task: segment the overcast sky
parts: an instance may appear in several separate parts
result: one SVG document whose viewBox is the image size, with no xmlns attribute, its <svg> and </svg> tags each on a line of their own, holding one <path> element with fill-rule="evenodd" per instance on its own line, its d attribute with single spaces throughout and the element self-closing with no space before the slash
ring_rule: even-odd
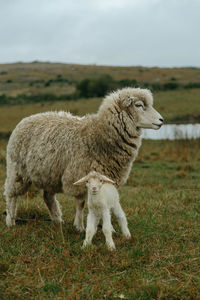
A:
<svg viewBox="0 0 200 300">
<path fill-rule="evenodd" d="M 169 67 L 178 66 L 200 66 L 200 0 L 0 0 L 0 63 L 21 61 L 26 62 L 36 60 L 57 62 L 106 65 L 124 65 L 165 66 Z"/>
</svg>

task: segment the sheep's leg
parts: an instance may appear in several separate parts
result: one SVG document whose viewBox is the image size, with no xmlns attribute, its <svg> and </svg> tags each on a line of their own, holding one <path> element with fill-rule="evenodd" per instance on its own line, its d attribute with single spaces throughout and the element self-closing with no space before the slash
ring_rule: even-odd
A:
<svg viewBox="0 0 200 300">
<path fill-rule="evenodd" d="M 111 218 L 109 210 L 106 210 L 103 214 L 103 232 L 105 236 L 106 240 L 106 243 L 108 247 L 110 250 L 114 250 L 115 249 L 115 245 L 113 240 L 112 237 L 112 232 L 113 228 L 111 222 Z"/>
<path fill-rule="evenodd" d="M 6 213 L 7 211 L 6 222 L 7 226 L 10 227 L 15 225 L 15 221 L 17 214 L 17 199 L 18 195 L 21 195 L 25 193 L 30 185 L 30 183 L 28 182 L 24 182 L 20 176 L 17 173 L 14 165 L 8 163 L 7 166 L 7 178 L 6 178 L 4 195 L 6 198 Z"/>
<path fill-rule="evenodd" d="M 16 195 L 15 197 L 6 196 L 6 214 L 7 212 L 6 220 L 6 224 L 9 228 L 10 227 L 15 225 L 15 221 L 17 213 L 17 199 Z"/>
<path fill-rule="evenodd" d="M 61 223 L 63 222 L 62 218 L 62 214 L 59 202 L 56 199 L 55 195 L 52 194 L 45 191 L 44 192 L 44 200 L 48 208 L 50 215 L 51 219 L 56 223 Z"/>
<path fill-rule="evenodd" d="M 99 221 L 98 219 L 93 213 L 89 212 L 87 219 L 86 236 L 83 244 L 83 248 L 86 247 L 86 246 L 91 244 L 93 236 L 94 236 L 97 230 L 97 226 Z"/>
<path fill-rule="evenodd" d="M 84 225 L 83 218 L 84 220 L 84 206 L 85 200 L 84 200 L 81 198 L 75 198 L 76 204 L 76 213 L 74 221 L 74 226 L 75 226 L 77 230 L 81 232 L 85 230 Z"/>
<path fill-rule="evenodd" d="M 113 207 L 113 212 L 117 218 L 118 222 L 124 236 L 129 239 L 130 237 L 131 239 L 131 235 L 129 230 L 128 227 L 126 216 L 124 212 L 121 207 L 120 203 L 118 203 L 120 202 L 116 203 L 114 209 Z"/>
</svg>

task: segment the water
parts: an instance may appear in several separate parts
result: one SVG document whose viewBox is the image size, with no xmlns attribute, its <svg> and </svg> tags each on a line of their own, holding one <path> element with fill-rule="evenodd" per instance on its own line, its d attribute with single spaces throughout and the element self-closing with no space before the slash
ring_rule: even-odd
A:
<svg viewBox="0 0 200 300">
<path fill-rule="evenodd" d="M 143 130 L 143 135 L 142 135 L 144 139 L 160 140 L 167 139 L 171 140 L 182 139 L 195 139 L 200 138 L 200 124 L 187 124 L 181 125 L 171 124 L 169 125 L 163 125 L 160 130 L 147 129 Z"/>
</svg>

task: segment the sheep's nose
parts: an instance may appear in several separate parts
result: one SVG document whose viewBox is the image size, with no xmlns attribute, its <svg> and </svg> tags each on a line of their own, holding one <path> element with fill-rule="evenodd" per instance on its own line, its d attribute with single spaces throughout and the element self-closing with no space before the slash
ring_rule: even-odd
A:
<svg viewBox="0 0 200 300">
<path fill-rule="evenodd" d="M 164 119 L 160 118 L 159 120 L 162 122 L 164 122 Z"/>
<path fill-rule="evenodd" d="M 98 189 L 96 187 L 92 187 L 92 191 L 96 191 Z"/>
</svg>

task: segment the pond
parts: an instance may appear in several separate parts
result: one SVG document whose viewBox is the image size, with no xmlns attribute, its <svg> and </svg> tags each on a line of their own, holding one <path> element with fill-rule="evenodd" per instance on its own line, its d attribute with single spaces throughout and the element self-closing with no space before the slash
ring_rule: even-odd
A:
<svg viewBox="0 0 200 300">
<path fill-rule="evenodd" d="M 195 139 L 200 138 L 200 124 L 187 124 L 179 125 L 173 124 L 169 124 L 167 125 L 163 125 L 160 130 L 147 129 L 143 130 L 143 135 L 142 135 L 144 139 L 160 140 L 167 139 L 171 140 L 184 139 Z"/>
</svg>

